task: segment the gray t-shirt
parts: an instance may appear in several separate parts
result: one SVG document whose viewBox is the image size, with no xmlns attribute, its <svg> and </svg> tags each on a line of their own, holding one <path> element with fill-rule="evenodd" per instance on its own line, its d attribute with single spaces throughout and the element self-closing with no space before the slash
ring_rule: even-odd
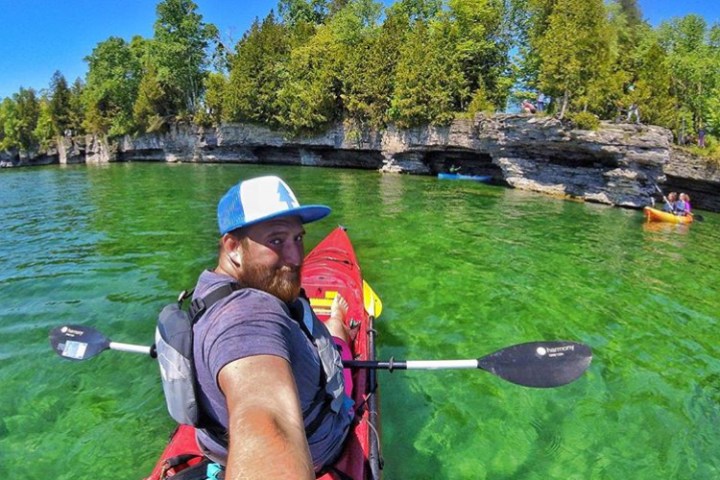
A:
<svg viewBox="0 0 720 480">
<path fill-rule="evenodd" d="M 274 296 L 262 291 L 251 289 L 241 289 L 215 303 L 201 318 L 194 327 L 194 360 L 201 392 L 199 401 L 203 410 L 215 421 L 227 429 L 228 413 L 225 398 L 218 385 L 218 373 L 226 365 L 236 360 L 256 355 L 272 355 L 281 357 L 289 362 L 296 382 L 306 427 L 314 421 L 324 407 L 315 400 L 322 386 L 321 381 L 322 365 L 316 348 L 297 322 L 290 317 L 286 306 Z M 330 412 L 308 442 L 316 470 L 335 459 L 339 453 L 351 419 L 346 415 L 335 415 Z M 205 270 L 200 276 L 194 292 L 194 298 L 203 297 L 216 288 L 234 280 L 230 277 Z M 198 438 L 214 459 L 224 462 L 227 456 L 227 449 L 199 430 Z"/>
</svg>

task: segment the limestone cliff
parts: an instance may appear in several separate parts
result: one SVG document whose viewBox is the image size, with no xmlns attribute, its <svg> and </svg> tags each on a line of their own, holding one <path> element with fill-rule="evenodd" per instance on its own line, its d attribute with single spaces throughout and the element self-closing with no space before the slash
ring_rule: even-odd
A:
<svg viewBox="0 0 720 480">
<path fill-rule="evenodd" d="M 95 163 L 136 161 L 279 164 L 373 169 L 385 172 L 433 175 L 459 166 L 464 174 L 492 175 L 494 182 L 516 188 L 583 199 L 589 201 L 638 208 L 648 204 L 656 182 L 668 191 L 672 189 L 689 193 L 696 208 L 720 211 L 720 173 L 701 161 L 672 148 L 672 135 L 667 129 L 654 126 L 603 123 L 598 131 L 577 130 L 569 123 L 554 118 L 522 114 L 500 114 L 491 116 L 479 115 L 472 119 L 458 120 L 449 126 L 402 129 L 391 127 L 382 131 L 365 130 L 341 123 L 319 135 L 292 138 L 261 126 L 242 124 L 226 124 L 214 129 L 184 124 L 173 125 L 165 132 L 111 140 L 90 136 L 83 138 L 65 138 L 58 142 L 57 150 L 31 158 L 12 158 L 2 160 L 11 165 L 45 163 L 54 156 L 56 163 Z"/>
</svg>

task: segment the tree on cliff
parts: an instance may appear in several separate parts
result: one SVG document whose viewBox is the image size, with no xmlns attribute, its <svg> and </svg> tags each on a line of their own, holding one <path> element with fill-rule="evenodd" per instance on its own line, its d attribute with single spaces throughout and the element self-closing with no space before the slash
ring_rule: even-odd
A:
<svg viewBox="0 0 720 480">
<path fill-rule="evenodd" d="M 443 41 L 441 30 L 433 30 L 427 21 L 418 21 L 408 33 L 401 48 L 396 70 L 395 87 L 389 112 L 389 118 L 402 128 L 431 124 L 442 125 L 447 124 L 453 119 L 453 87 L 458 85 L 461 78 L 458 70 L 450 71 L 451 62 Z"/>
<path fill-rule="evenodd" d="M 10 97 L 5 97 L 0 104 L 0 150 L 7 150 L 19 147 L 19 143 L 17 141 L 17 133 L 19 122 L 17 117 L 16 104 Z"/>
<path fill-rule="evenodd" d="M 175 106 L 174 114 L 194 114 L 198 107 L 203 91 L 209 58 L 206 51 L 212 42 L 218 35 L 217 28 L 211 24 L 203 23 L 201 15 L 197 13 L 197 5 L 190 0 L 164 0 L 156 6 L 157 18 L 155 23 L 153 45 L 150 55 L 157 69 L 158 80 L 164 87 L 166 95 L 178 95 L 170 103 Z"/>
<path fill-rule="evenodd" d="M 49 91 L 50 100 L 48 104 L 51 121 L 55 135 L 62 135 L 66 130 L 70 128 L 71 118 L 71 101 L 72 93 L 65 78 L 60 71 L 56 71 L 53 76 L 50 83 L 50 93 Z"/>
<path fill-rule="evenodd" d="M 609 52 L 610 33 L 607 22 L 605 7 L 602 0 L 556 0 L 546 21 L 547 28 L 535 39 L 535 47 L 539 62 L 539 84 L 540 90 L 560 100 L 560 119 L 564 116 L 573 98 L 585 96 L 591 93 L 593 84 L 607 72 L 611 58 Z M 583 103 L 589 101 L 583 98 Z"/>
<path fill-rule="evenodd" d="M 46 97 L 42 97 L 38 102 L 39 112 L 35 128 L 33 131 L 33 135 L 40 147 L 47 148 L 57 136 L 56 127 L 54 123 L 53 115 L 51 109 L 51 100 Z"/>
<path fill-rule="evenodd" d="M 17 121 L 16 125 L 14 142 L 16 146 L 23 150 L 27 151 L 37 146 L 38 142 L 35 136 L 35 130 L 40 114 L 40 103 L 35 92 L 32 88 L 20 88 L 20 91 L 13 96 L 13 100 L 15 104 L 15 118 Z"/>
<path fill-rule="evenodd" d="M 493 111 L 498 107 L 505 105 L 509 90 L 513 82 L 510 73 L 509 53 L 511 48 L 510 37 L 505 29 L 505 4 L 497 0 L 449 0 L 447 17 L 449 40 L 453 54 L 464 79 L 464 91 L 460 99 L 459 110 L 464 111 L 468 109 L 468 98 L 478 106 Z"/>
<path fill-rule="evenodd" d="M 169 101 L 169 96 L 158 77 L 157 70 L 153 62 L 146 59 L 145 62 L 144 72 L 138 87 L 138 93 L 135 101 L 133 105 L 133 119 L 136 127 L 142 132 L 153 132 L 158 130 L 163 127 L 165 118 L 172 113 L 172 105 Z"/>
<path fill-rule="evenodd" d="M 70 88 L 69 115 L 68 119 L 69 123 L 69 127 L 74 136 L 83 131 L 83 127 L 85 115 L 85 108 L 83 102 L 83 93 L 85 88 L 85 84 L 79 77 L 75 80 Z"/>
<path fill-rule="evenodd" d="M 274 13 L 270 13 L 262 22 L 255 20 L 250 29 L 237 44 L 235 54 L 231 56 L 229 81 L 225 87 L 222 119 L 229 121 L 240 121 L 256 123 L 263 123 L 277 127 L 277 97 L 285 76 L 284 72 L 291 50 L 291 30 L 283 24 L 277 22 Z"/>
<path fill-rule="evenodd" d="M 92 54 L 85 58 L 89 66 L 87 77 L 87 83 L 83 91 L 84 104 L 86 105 L 84 126 L 89 133 L 108 133 L 112 135 L 121 135 L 130 132 L 133 126 L 132 111 L 142 74 L 141 61 L 142 52 L 133 51 L 128 43 L 117 37 L 111 37 L 96 46 L 93 50 Z"/>
<path fill-rule="evenodd" d="M 294 47 L 290 54 L 289 60 L 283 73 L 284 76 L 282 86 L 277 93 L 277 110 L 276 117 L 279 124 L 294 133 L 317 131 L 339 117 L 340 110 L 338 101 L 340 97 L 338 77 L 341 66 L 339 59 L 339 47 L 330 28 L 324 25 L 318 28 L 316 33 L 306 43 Z"/>
<path fill-rule="evenodd" d="M 695 131 L 704 125 L 709 109 L 709 104 L 716 89 L 720 88 L 720 25 L 709 28 L 704 19 L 696 15 L 689 16 L 662 23 L 658 30 L 660 42 L 667 53 L 673 93 L 679 101 L 676 130 L 681 138 L 690 131 Z"/>
<path fill-rule="evenodd" d="M 407 29 L 407 22 L 397 22 L 397 17 L 390 14 L 386 17 L 384 26 L 380 26 L 381 4 L 371 0 L 362 0 L 355 2 L 349 2 L 347 6 L 335 14 L 330 24 L 339 45 L 342 59 L 338 81 L 341 88 L 342 116 L 352 120 L 358 125 L 371 125 L 378 128 L 384 127 L 387 120 L 386 112 L 389 106 L 394 82 L 394 67 L 400 43 Z"/>
</svg>

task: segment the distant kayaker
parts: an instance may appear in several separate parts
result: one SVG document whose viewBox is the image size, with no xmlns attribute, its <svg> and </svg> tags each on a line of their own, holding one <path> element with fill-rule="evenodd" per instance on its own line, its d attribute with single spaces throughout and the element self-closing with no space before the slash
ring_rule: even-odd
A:
<svg viewBox="0 0 720 480">
<path fill-rule="evenodd" d="M 307 302 L 301 299 L 300 272 L 304 257 L 304 224 L 324 218 L 332 210 L 322 205 L 301 206 L 287 184 L 278 177 L 268 176 L 242 181 L 228 190 L 219 202 L 217 212 L 220 237 L 217 268 L 202 272 L 195 289 L 194 299 L 202 298 L 215 289 L 230 283 L 237 285 L 237 290 L 211 306 L 194 327 L 194 356 L 200 390 L 200 408 L 221 427 L 220 432 L 198 430 L 198 442 L 211 459 L 226 467 L 225 478 L 314 478 L 316 472 L 339 456 L 352 419 L 352 402 L 347 395 L 351 388 L 349 375 L 344 378 L 341 359 L 351 357 L 348 345 L 354 335 L 343 322 L 348 306 L 339 294 L 333 301 L 330 320 L 324 325 L 314 315 Z"/>
<path fill-rule="evenodd" d="M 663 205 L 663 210 L 670 213 L 675 213 L 676 209 L 677 193 L 675 192 L 670 192 L 667 197 L 665 203 L 664 207 Z"/>
<path fill-rule="evenodd" d="M 691 211 L 690 198 L 686 193 L 680 193 L 679 198 L 675 204 L 675 213 L 682 216 L 691 215 Z"/>
</svg>

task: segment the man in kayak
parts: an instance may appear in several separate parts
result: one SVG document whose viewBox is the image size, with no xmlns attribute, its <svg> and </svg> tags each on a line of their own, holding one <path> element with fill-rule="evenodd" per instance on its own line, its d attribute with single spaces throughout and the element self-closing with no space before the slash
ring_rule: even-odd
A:
<svg viewBox="0 0 720 480">
<path fill-rule="evenodd" d="M 217 268 L 201 273 L 193 298 L 203 298 L 216 288 L 232 284 L 236 290 L 210 307 L 194 327 L 194 356 L 199 388 L 200 408 L 220 429 L 198 431 L 198 442 L 210 458 L 226 467 L 226 479 L 245 478 L 315 478 L 315 473 L 339 456 L 352 419 L 352 402 L 349 398 L 348 378 L 343 378 L 341 356 L 349 358 L 350 332 L 343 322 L 348 305 L 339 295 L 333 304 L 330 320 L 324 325 L 314 316 L 308 304 L 300 299 L 300 271 L 304 256 L 304 224 L 321 219 L 330 214 L 330 208 L 322 205 L 300 206 L 293 192 L 280 178 L 271 176 L 245 180 L 232 187 L 220 200 L 217 211 L 220 238 Z"/>
</svg>

